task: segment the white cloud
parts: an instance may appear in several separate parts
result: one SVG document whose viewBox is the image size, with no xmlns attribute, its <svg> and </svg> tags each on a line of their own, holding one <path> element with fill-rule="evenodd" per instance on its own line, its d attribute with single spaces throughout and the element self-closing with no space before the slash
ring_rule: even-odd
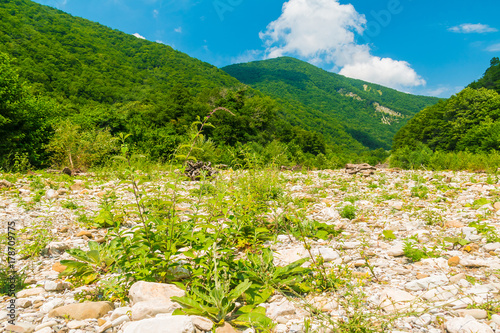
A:
<svg viewBox="0 0 500 333">
<path fill-rule="evenodd" d="M 455 26 L 448 29 L 449 31 L 457 33 L 485 33 L 495 32 L 499 31 L 495 28 L 482 24 L 476 24 L 466 23 L 458 26 Z"/>
<path fill-rule="evenodd" d="M 158 18 L 159 12 L 157 9 L 154 9 L 153 12 L 153 16 L 156 20 L 157 16 Z"/>
<path fill-rule="evenodd" d="M 264 41 L 266 48 L 266 58 L 272 58 L 287 55 L 295 55 L 317 65 L 331 65 L 333 69 L 337 70 L 341 68 L 340 74 L 400 89 L 405 86 L 410 87 L 414 86 L 425 85 L 425 81 L 415 72 L 407 62 L 373 56 L 369 45 L 357 44 L 356 37 L 363 34 L 367 22 L 365 16 L 358 13 L 352 4 L 343 5 L 336 0 L 290 0 L 283 5 L 282 13 L 280 17 L 268 25 L 266 31 L 260 33 L 260 38 Z"/>
<path fill-rule="evenodd" d="M 133 36 L 134 36 L 141 39 L 147 39 L 141 35 L 137 33 L 134 33 Z"/>
<path fill-rule="evenodd" d="M 263 51 L 259 50 L 247 50 L 247 51 L 240 55 L 231 59 L 231 64 L 235 64 L 244 63 L 255 61 L 261 59 Z"/>
<path fill-rule="evenodd" d="M 174 31 L 177 33 L 182 33 L 182 27 L 177 27 L 179 28 L 175 28 Z"/>
<path fill-rule="evenodd" d="M 378 83 L 385 86 L 396 88 L 400 88 L 404 86 L 416 86 L 425 85 L 426 81 L 419 76 L 411 67 L 407 62 L 394 60 L 389 58 L 381 58 L 372 56 L 368 61 L 355 63 L 344 66 L 339 74 L 344 75 L 348 77 L 360 79 L 365 81 Z"/>
<path fill-rule="evenodd" d="M 490 52 L 500 52 L 500 43 L 496 44 L 494 44 L 488 47 L 486 50 Z"/>
</svg>

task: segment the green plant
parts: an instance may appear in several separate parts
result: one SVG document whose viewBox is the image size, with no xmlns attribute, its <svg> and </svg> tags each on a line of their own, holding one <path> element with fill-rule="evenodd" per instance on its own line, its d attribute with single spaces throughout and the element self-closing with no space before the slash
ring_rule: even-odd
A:
<svg viewBox="0 0 500 333">
<path fill-rule="evenodd" d="M 72 201 L 69 200 L 62 203 L 61 202 L 61 207 L 68 209 L 75 210 L 79 208 L 79 206 L 75 203 Z"/>
<path fill-rule="evenodd" d="M 115 264 L 115 260 L 111 255 L 109 250 L 105 245 L 101 245 L 94 241 L 89 241 L 88 245 L 90 250 L 89 251 L 85 251 L 78 249 L 71 249 L 66 251 L 77 260 L 61 260 L 62 265 L 66 266 L 66 269 L 59 275 L 64 276 L 69 276 L 81 281 L 85 284 L 89 284 L 95 281 L 102 274 L 108 273 L 111 269 L 113 264 Z"/>
<path fill-rule="evenodd" d="M 427 199 L 429 190 L 427 187 L 421 184 L 420 185 L 414 186 L 411 190 L 411 196 L 413 197 L 417 197 L 421 199 Z"/>
<path fill-rule="evenodd" d="M 464 246 L 470 243 L 470 242 L 465 239 L 461 237 L 445 237 L 443 241 L 448 242 L 452 244 L 453 248 L 454 249 L 459 246 Z"/>
<path fill-rule="evenodd" d="M 392 230 L 383 230 L 382 234 L 384 239 L 390 241 L 397 239 Z"/>
<path fill-rule="evenodd" d="M 42 220 L 44 221 L 37 222 L 28 228 L 27 227 L 20 230 L 23 234 L 27 235 L 26 239 L 23 239 L 20 243 L 21 246 L 19 252 L 20 257 L 24 259 L 41 255 L 43 251 L 50 242 L 54 240 L 54 237 L 51 231 L 52 222 L 49 220 Z"/>
<path fill-rule="evenodd" d="M 198 284 L 190 289 L 187 295 L 182 297 L 175 296 L 170 299 L 181 304 L 184 308 L 175 310 L 173 314 L 195 315 L 204 316 L 209 318 L 217 325 L 223 326 L 224 322 L 234 320 L 231 316 L 236 307 L 236 301 L 251 287 L 252 283 L 246 280 L 238 284 L 235 288 L 231 288 L 231 280 L 226 271 L 220 272 L 216 265 L 216 270 L 213 274 L 214 284 L 208 287 Z"/>
<path fill-rule="evenodd" d="M 476 228 L 477 232 L 485 237 L 488 243 L 500 242 L 500 237 L 495 227 L 489 225 L 485 222 L 474 221 L 476 222 L 470 222 L 469 226 L 472 227 Z"/>
<path fill-rule="evenodd" d="M 346 205 L 341 209 L 340 214 L 340 215 L 342 218 L 346 218 L 350 220 L 351 220 L 355 219 L 357 210 L 357 207 L 354 205 Z"/>
<path fill-rule="evenodd" d="M 309 273 L 309 269 L 300 267 L 310 259 L 307 258 L 301 259 L 282 267 L 275 266 L 273 262 L 273 252 L 268 248 L 262 248 L 259 254 L 248 253 L 246 259 L 242 259 L 237 262 L 238 277 L 240 280 L 247 279 L 255 283 L 260 287 L 264 287 L 264 294 L 268 293 L 269 297 L 275 289 L 278 290 L 288 291 L 292 289 L 296 291 L 302 291 L 308 289 L 302 282 Z M 261 297 L 264 303 L 268 297 Z"/>
<path fill-rule="evenodd" d="M 419 248 L 414 245 L 416 245 L 416 241 L 414 238 L 410 238 L 405 240 L 403 249 L 404 253 L 404 255 L 408 258 L 413 262 L 417 262 L 425 258 L 437 257 L 438 255 L 436 251 L 436 250 L 427 249 L 424 245 L 421 250 Z"/>
</svg>

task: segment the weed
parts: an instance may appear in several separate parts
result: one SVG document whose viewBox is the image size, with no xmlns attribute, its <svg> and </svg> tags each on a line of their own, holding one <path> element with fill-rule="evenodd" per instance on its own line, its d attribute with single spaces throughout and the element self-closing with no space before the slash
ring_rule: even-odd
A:
<svg viewBox="0 0 500 333">
<path fill-rule="evenodd" d="M 345 205 L 340 212 L 339 211 L 341 217 L 344 218 L 351 220 L 355 219 L 356 217 L 357 207 L 354 205 Z"/>
</svg>

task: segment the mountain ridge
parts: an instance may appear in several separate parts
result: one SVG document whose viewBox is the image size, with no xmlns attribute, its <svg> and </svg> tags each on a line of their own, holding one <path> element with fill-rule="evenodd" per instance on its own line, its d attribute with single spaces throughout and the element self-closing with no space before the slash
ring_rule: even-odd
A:
<svg viewBox="0 0 500 333">
<path fill-rule="evenodd" d="M 348 78 L 338 74 L 329 72 L 303 61 L 290 57 L 277 58 L 227 66 L 221 68 L 240 81 L 260 91 L 293 105 L 297 108 L 313 113 L 320 118 L 337 120 L 349 134 L 369 148 L 374 149 L 379 148 L 390 149 L 392 142 L 392 138 L 399 128 L 424 107 L 437 103 L 439 99 L 434 97 L 418 96 L 400 92 L 390 88 L 360 80 Z M 306 121 L 298 124 L 308 128 L 312 128 Z M 382 125 L 394 127 L 390 131 Z M 328 137 L 330 133 L 324 131 L 321 133 Z M 356 125 L 352 120 L 360 117 Z"/>
</svg>

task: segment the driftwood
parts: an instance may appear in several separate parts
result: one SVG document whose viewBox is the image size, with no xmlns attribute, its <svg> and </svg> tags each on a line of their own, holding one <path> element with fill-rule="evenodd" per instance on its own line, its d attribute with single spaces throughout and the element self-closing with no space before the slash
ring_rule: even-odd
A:
<svg viewBox="0 0 500 333">
<path fill-rule="evenodd" d="M 358 173 L 364 176 L 369 176 L 374 174 L 376 169 L 376 168 L 368 164 L 364 163 L 365 164 L 347 164 L 345 168 L 346 173 L 353 175 Z"/>
<path fill-rule="evenodd" d="M 188 161 L 187 164 L 185 171 L 185 175 L 191 179 L 193 181 L 197 180 L 201 180 L 203 173 L 207 177 L 211 177 L 219 172 L 211 167 L 211 162 L 205 162 L 201 161 L 197 162 Z"/>
</svg>

